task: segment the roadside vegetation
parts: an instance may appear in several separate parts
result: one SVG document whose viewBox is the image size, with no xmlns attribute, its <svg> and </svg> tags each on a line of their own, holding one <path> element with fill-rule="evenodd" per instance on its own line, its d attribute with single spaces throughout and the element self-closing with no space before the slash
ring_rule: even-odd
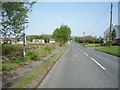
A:
<svg viewBox="0 0 120 90">
<path fill-rule="evenodd" d="M 2 68 L 3 72 L 6 71 L 8 71 L 17 67 L 26 62 L 30 61 L 31 60 L 35 60 L 35 59 L 44 57 L 51 53 L 54 49 L 55 51 L 55 47 L 51 46 L 47 46 L 41 49 L 36 49 L 28 53 L 28 54 L 25 58 L 21 57 L 16 58 L 16 59 L 9 62 L 4 63 L 2 64 Z"/>
<path fill-rule="evenodd" d="M 9 73 L 11 69 L 12 70 L 20 66 L 30 62 L 31 60 L 35 60 L 46 56 L 51 53 L 55 50 L 61 47 L 65 47 L 68 42 L 71 38 L 71 28 L 66 25 L 62 25 L 54 30 L 53 35 L 35 35 L 27 36 L 27 41 L 31 41 L 30 43 L 34 40 L 32 39 L 43 39 L 45 43 L 45 44 L 28 44 L 25 49 L 26 53 L 26 55 L 23 59 L 23 45 L 18 44 L 14 44 L 17 43 L 19 41 L 23 41 L 25 38 L 25 34 L 24 30 L 28 27 L 24 24 L 29 23 L 29 14 L 32 10 L 32 6 L 36 3 L 34 2 L 12 2 L 14 3 L 6 2 L 2 2 L 2 11 L 3 21 L 1 33 L 2 37 L 2 46 L 0 46 L 2 48 L 0 52 L 2 52 L 2 70 L 1 70 L 3 75 L 7 76 L 7 73 Z M 49 60 L 45 61 L 40 67 L 41 68 L 37 70 L 33 70 L 33 72 L 30 72 L 29 76 L 25 76 L 25 82 L 21 82 L 23 86 L 19 85 L 17 86 L 23 87 L 27 87 L 24 85 L 29 82 L 35 78 L 35 76 L 43 72 L 45 70 L 43 69 L 49 66 L 49 65 L 57 60 L 63 52 L 62 50 L 61 53 L 59 53 L 53 57 Z M 54 38 L 55 40 L 54 44 L 57 44 L 55 45 L 51 45 L 50 39 L 52 42 Z M 33 48 L 33 49 L 30 48 L 34 47 Z M 38 43 L 40 43 L 39 41 Z M 37 47 L 39 48 L 36 48 Z"/>
<path fill-rule="evenodd" d="M 15 53 L 16 52 L 22 51 L 24 46 L 22 45 L 24 44 L 2 44 L 2 56 L 4 56 Z M 43 46 L 45 44 L 27 44 L 26 47 L 26 49 L 29 48 L 40 46 Z"/>
<path fill-rule="evenodd" d="M 114 29 L 112 32 L 112 38 L 111 42 L 109 41 L 108 40 L 105 44 L 103 41 L 103 38 L 101 37 L 95 37 L 88 35 L 90 36 L 78 37 L 73 37 L 73 40 L 79 44 L 84 47 L 100 47 L 102 48 L 98 48 L 94 49 L 96 50 L 110 54 L 120 57 L 120 52 L 118 51 L 120 47 L 119 48 L 120 42 L 120 41 L 115 39 L 116 37 L 116 33 Z"/>
<path fill-rule="evenodd" d="M 102 45 L 98 44 L 93 44 L 87 43 L 83 44 L 82 42 L 81 46 L 86 47 L 100 47 Z"/>
<path fill-rule="evenodd" d="M 46 61 L 41 65 L 40 66 L 39 68 L 30 72 L 17 84 L 12 87 L 13 88 L 29 88 L 28 84 L 32 83 L 33 79 L 34 81 L 36 77 L 37 78 L 38 75 L 41 75 L 45 73 L 45 69 L 49 67 L 49 66 L 57 61 L 60 56 L 64 53 L 65 49 L 63 50 L 62 50 L 54 56 L 48 60 Z"/>
<path fill-rule="evenodd" d="M 108 47 L 100 48 L 96 48 L 95 50 L 101 51 L 107 53 L 117 56 L 119 56 L 120 58 L 120 51 L 119 53 L 120 46 L 106 46 Z"/>
<path fill-rule="evenodd" d="M 71 28 L 66 25 L 61 25 L 60 27 L 55 29 L 53 33 L 53 37 L 54 37 L 56 42 L 58 42 L 60 46 L 65 46 L 63 45 L 71 39 Z"/>
</svg>

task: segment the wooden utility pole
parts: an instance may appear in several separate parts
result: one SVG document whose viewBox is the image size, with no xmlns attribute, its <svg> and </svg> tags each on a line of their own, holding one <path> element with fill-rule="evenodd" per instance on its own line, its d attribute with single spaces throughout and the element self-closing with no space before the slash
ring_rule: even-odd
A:
<svg viewBox="0 0 120 90">
<path fill-rule="evenodd" d="M 85 32 L 83 32 L 83 43 L 85 46 Z"/>
<path fill-rule="evenodd" d="M 112 12 L 113 4 L 111 2 L 111 6 L 110 17 L 110 28 L 109 41 L 111 47 L 111 39 L 112 27 Z"/>
</svg>

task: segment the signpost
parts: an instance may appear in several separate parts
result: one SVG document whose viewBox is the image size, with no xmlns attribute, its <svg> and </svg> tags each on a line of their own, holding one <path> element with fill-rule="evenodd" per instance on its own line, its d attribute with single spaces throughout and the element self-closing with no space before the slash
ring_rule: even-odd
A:
<svg viewBox="0 0 120 90">
<path fill-rule="evenodd" d="M 25 31 L 26 27 L 24 29 L 24 35 L 23 33 L 24 38 L 23 43 L 24 47 L 23 52 L 23 56 L 25 59 L 26 54 L 26 50 L 25 52 L 26 48 L 26 35 Z M 30 22 L 28 21 L 30 21 L 28 16 L 26 17 L 25 18 L 25 24 L 28 23 Z M 28 26 L 28 25 L 27 24 L 27 26 Z"/>
</svg>

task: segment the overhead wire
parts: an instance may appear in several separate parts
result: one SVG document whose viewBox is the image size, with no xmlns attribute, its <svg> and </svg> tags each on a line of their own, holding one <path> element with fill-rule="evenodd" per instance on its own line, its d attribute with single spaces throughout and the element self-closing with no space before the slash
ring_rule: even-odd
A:
<svg viewBox="0 0 120 90">
<path fill-rule="evenodd" d="M 95 27 L 100 21 L 101 20 L 103 20 L 101 19 L 107 15 L 106 13 L 108 12 L 109 8 L 109 6 L 100 17 L 88 28 L 85 32 L 87 32 L 87 33 Z"/>
</svg>

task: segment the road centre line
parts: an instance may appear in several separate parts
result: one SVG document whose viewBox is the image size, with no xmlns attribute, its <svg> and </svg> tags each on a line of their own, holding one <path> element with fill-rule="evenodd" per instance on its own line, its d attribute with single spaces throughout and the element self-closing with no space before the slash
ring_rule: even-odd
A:
<svg viewBox="0 0 120 90">
<path fill-rule="evenodd" d="M 99 63 L 94 59 L 90 57 L 94 62 L 104 70 L 106 69 Z M 83 49 L 78 48 L 83 52 L 84 52 L 85 55 L 88 56 L 88 54 L 83 51 L 81 50 Z"/>
<path fill-rule="evenodd" d="M 81 48 L 80 51 L 82 51 Z"/>
<path fill-rule="evenodd" d="M 91 58 L 92 60 L 104 70 L 105 70 L 105 68 L 95 60 L 96 59 Z"/>
<path fill-rule="evenodd" d="M 85 55 L 88 56 L 88 54 L 84 52 Z"/>
</svg>

